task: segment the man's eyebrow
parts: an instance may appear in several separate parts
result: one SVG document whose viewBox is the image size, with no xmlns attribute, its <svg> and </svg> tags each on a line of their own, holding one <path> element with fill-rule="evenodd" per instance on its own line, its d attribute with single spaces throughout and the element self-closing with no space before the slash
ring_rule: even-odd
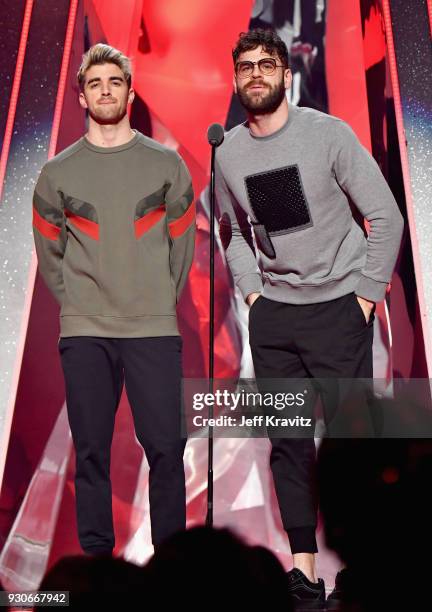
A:
<svg viewBox="0 0 432 612">
<path fill-rule="evenodd" d="M 87 86 L 88 85 L 94 82 L 98 82 L 102 80 L 101 79 L 100 77 L 93 77 L 93 78 L 88 80 L 87 82 Z M 110 82 L 111 81 L 118 80 L 124 81 L 124 78 L 121 76 L 113 76 L 109 77 Z"/>
</svg>

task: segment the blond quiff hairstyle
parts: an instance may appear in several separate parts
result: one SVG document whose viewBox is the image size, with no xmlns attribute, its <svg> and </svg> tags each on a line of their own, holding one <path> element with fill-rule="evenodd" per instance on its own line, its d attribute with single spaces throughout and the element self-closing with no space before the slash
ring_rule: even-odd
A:
<svg viewBox="0 0 432 612">
<path fill-rule="evenodd" d="M 85 81 L 85 75 L 88 69 L 94 65 L 99 65 L 107 63 L 111 63 L 117 65 L 122 71 L 129 89 L 131 86 L 131 66 L 129 58 L 125 56 L 122 52 L 115 48 L 106 44 L 99 43 L 89 48 L 89 49 L 83 56 L 81 65 L 77 73 L 77 77 L 80 89 L 83 90 Z"/>
</svg>

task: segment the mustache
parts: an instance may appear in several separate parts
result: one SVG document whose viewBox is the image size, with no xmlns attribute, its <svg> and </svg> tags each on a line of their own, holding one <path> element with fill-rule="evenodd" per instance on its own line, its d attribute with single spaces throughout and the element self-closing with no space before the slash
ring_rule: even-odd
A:
<svg viewBox="0 0 432 612">
<path fill-rule="evenodd" d="M 246 90 L 248 90 L 253 87 L 256 86 L 263 86 L 268 88 L 269 86 L 268 84 L 263 81 L 254 81 L 246 87 Z"/>
<path fill-rule="evenodd" d="M 117 100 L 114 98 L 110 98 L 112 97 L 108 98 L 105 97 L 98 99 L 97 102 L 98 103 L 106 101 L 110 102 L 114 102 Z"/>
</svg>

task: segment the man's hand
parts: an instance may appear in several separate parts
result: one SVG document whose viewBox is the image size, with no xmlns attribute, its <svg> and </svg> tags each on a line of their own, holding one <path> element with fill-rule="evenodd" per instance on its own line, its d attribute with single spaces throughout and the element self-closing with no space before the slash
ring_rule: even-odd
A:
<svg viewBox="0 0 432 612">
<path fill-rule="evenodd" d="M 248 295 L 246 301 L 250 308 L 254 302 L 261 296 L 261 293 L 259 293 L 255 292 Z"/>
<path fill-rule="evenodd" d="M 370 316 L 374 306 L 375 306 L 375 302 L 373 302 L 359 296 L 356 296 L 359 303 L 362 309 L 367 323 L 369 322 Z"/>
</svg>

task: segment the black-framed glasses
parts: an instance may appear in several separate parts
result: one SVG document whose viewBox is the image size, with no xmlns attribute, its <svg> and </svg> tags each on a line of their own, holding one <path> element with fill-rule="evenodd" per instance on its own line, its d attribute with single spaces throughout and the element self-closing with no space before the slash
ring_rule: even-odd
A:
<svg viewBox="0 0 432 612">
<path fill-rule="evenodd" d="M 286 67 L 283 65 L 277 65 L 275 58 L 263 58 L 255 62 L 249 61 L 241 61 L 236 63 L 235 68 L 235 72 L 238 77 L 242 78 L 246 78 L 251 76 L 254 70 L 254 66 L 257 65 L 260 72 L 264 75 L 270 75 L 274 73 L 277 67 Z"/>
</svg>

